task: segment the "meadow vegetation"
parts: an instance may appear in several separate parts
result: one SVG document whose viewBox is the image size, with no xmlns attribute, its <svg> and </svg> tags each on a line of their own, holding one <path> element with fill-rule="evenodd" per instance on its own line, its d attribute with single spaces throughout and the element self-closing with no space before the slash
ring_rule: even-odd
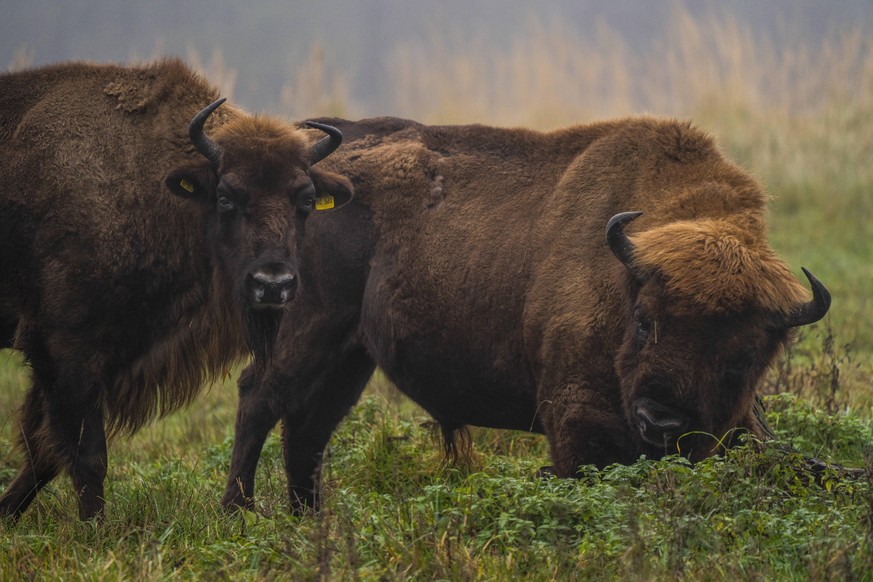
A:
<svg viewBox="0 0 873 582">
<path fill-rule="evenodd" d="M 532 477 L 549 459 L 544 438 L 524 433 L 474 429 L 475 457 L 469 465 L 445 465 L 425 413 L 403 397 L 377 372 L 362 400 L 332 439 L 325 462 L 323 512 L 297 517 L 289 515 L 278 434 L 269 437 L 259 466 L 256 511 L 228 516 L 218 507 L 233 436 L 235 379 L 216 384 L 191 407 L 111 445 L 105 523 L 79 523 L 68 478 L 59 478 L 44 491 L 18 524 L 0 523 L 0 579 L 452 579 L 870 579 L 873 571 L 873 265 L 873 43 L 857 34 L 844 34 L 820 46 L 773 46 L 749 35 L 727 12 L 695 20 L 677 4 L 673 27 L 644 56 L 633 52 L 606 26 L 593 38 L 582 38 L 558 22 L 546 22 L 499 54 L 475 44 L 448 46 L 436 36 L 417 45 L 399 46 L 390 59 L 395 114 L 431 123 L 485 123 L 549 128 L 606 117 L 643 113 L 687 117 L 712 133 L 729 155 L 759 178 L 773 196 L 769 217 L 771 244 L 797 273 L 805 265 L 831 289 L 834 304 L 826 320 L 801 332 L 792 348 L 780 358 L 761 386 L 776 444 L 753 441 L 693 467 L 678 457 L 585 471 L 578 482 Z M 315 46 L 306 61 L 291 75 L 280 99 L 291 114 L 360 116 L 337 68 Z M 9 483 L 21 460 L 11 450 L 17 431 L 14 413 L 29 383 L 29 371 L 15 352 L 0 350 L 0 488 Z M 804 455 L 867 470 L 861 478 L 847 478 L 836 468 L 815 475 L 808 470 Z M 211 71 L 232 85 L 234 71 Z"/>
</svg>

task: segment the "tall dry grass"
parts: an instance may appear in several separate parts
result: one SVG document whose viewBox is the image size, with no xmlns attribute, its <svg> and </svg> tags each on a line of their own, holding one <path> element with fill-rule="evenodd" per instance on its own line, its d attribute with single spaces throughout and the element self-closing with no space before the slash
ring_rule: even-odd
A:
<svg viewBox="0 0 873 582">
<path fill-rule="evenodd" d="M 725 7 L 704 17 L 694 17 L 682 4 L 676 3 L 670 26 L 648 47 L 632 49 L 620 33 L 601 22 L 593 38 L 561 21 L 535 22 L 503 52 L 493 50 L 474 39 L 466 43 L 450 45 L 436 34 L 424 42 L 399 44 L 386 60 L 396 114 L 435 123 L 482 122 L 503 125 L 534 125 L 545 128 L 560 126 L 576 121 L 649 112 L 660 115 L 717 117 L 726 110 L 740 110 L 788 117 L 818 114 L 841 100 L 869 108 L 873 99 L 873 45 L 858 30 L 813 46 L 802 41 L 776 46 L 764 37 L 756 36 Z"/>
<path fill-rule="evenodd" d="M 238 71 L 234 68 L 227 65 L 222 50 L 217 47 L 214 48 L 208 60 L 204 59 L 196 49 L 189 47 L 186 52 L 186 60 L 193 68 L 218 87 L 222 95 L 228 98 L 232 98 L 237 81 Z"/>
<path fill-rule="evenodd" d="M 305 112 L 309 115 L 321 115 L 344 116 L 348 114 L 349 86 L 344 76 L 338 70 L 328 68 L 324 47 L 317 41 L 311 48 L 305 60 L 290 71 L 290 77 L 282 86 L 280 100 L 282 110 L 292 112 Z"/>
</svg>

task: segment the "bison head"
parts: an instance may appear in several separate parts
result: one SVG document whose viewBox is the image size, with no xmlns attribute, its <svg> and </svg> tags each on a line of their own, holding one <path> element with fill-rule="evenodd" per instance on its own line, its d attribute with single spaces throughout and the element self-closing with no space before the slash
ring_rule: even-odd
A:
<svg viewBox="0 0 873 582">
<path fill-rule="evenodd" d="M 623 264 L 630 304 L 616 368 L 620 378 L 625 417 L 639 451 L 653 457 L 679 452 L 694 461 L 710 455 L 732 439 L 735 429 L 743 428 L 762 436 L 752 412 L 757 382 L 787 339 L 792 328 L 813 323 L 825 316 L 831 302 L 828 290 L 810 273 L 803 269 L 812 287 L 813 300 L 804 302 L 805 291 L 759 236 L 726 220 L 704 220 L 675 223 L 639 233 L 631 240 L 623 231 L 625 225 L 642 214 L 638 211 L 615 215 L 606 226 L 607 243 Z"/>
<path fill-rule="evenodd" d="M 166 176 L 165 184 L 172 193 L 197 201 L 202 205 L 206 218 L 206 235 L 218 276 L 231 282 L 248 325 L 250 347 L 261 361 L 271 351 L 285 305 L 293 299 L 298 281 L 297 242 L 305 220 L 312 212 L 337 208 L 352 197 L 352 185 L 346 178 L 312 167 L 340 145 L 343 135 L 334 127 L 313 123 L 308 124 L 329 134 L 310 148 L 300 131 L 292 126 L 271 118 L 238 114 L 219 127 L 211 138 L 203 132 L 206 119 L 224 102 L 222 98 L 199 112 L 189 124 L 189 139 L 203 158 L 180 165 Z"/>
</svg>

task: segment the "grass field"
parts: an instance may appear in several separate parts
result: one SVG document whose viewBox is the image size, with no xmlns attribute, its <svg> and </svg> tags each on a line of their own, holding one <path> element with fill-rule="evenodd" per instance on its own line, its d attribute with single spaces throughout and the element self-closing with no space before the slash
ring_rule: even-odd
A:
<svg viewBox="0 0 873 582">
<path fill-rule="evenodd" d="M 594 40 L 581 39 L 559 25 L 545 26 L 500 56 L 437 44 L 403 47 L 396 52 L 396 114 L 431 122 L 481 122 L 549 128 L 594 118 L 642 112 L 690 117 L 713 134 L 728 154 L 761 179 L 773 196 L 770 219 L 772 244 L 797 273 L 805 265 L 833 291 L 833 306 L 826 320 L 804 331 L 763 383 L 769 419 L 780 440 L 807 455 L 866 469 L 866 478 L 848 479 L 831 470 L 814 480 L 798 454 L 756 441 L 693 467 L 676 458 L 589 471 L 578 482 L 532 478 L 549 457 L 543 437 L 503 431 L 474 430 L 474 464 L 465 467 L 445 466 L 424 414 L 377 375 L 329 446 L 324 479 L 324 510 L 317 515 L 289 516 L 278 435 L 270 435 L 259 467 L 256 511 L 228 516 L 219 507 L 233 434 L 235 382 L 213 386 L 193 406 L 111 445 L 105 523 L 79 523 L 69 480 L 60 477 L 45 490 L 17 525 L 0 522 L 0 579 L 356 579 L 540 580 L 563 579 L 722 579 L 873 580 L 873 271 L 873 48 L 867 40 L 847 34 L 828 46 L 776 50 L 749 39 L 731 18 L 697 21 L 677 8 L 677 35 L 643 59 L 628 53 L 608 29 Z M 14 413 L 28 384 L 28 371 L 14 352 L 0 350 L 0 488 L 9 483 L 21 459 L 11 449 L 17 428 Z M 351 96 L 333 95 L 330 100 L 314 92 L 312 105 L 294 101 L 295 115 L 347 114 Z"/>
<path fill-rule="evenodd" d="M 677 458 L 590 471 L 579 481 L 533 479 L 536 469 L 549 461 L 544 439 L 530 434 L 474 430 L 476 457 L 472 467 L 443 466 L 425 416 L 377 375 L 363 399 L 332 440 L 325 469 L 325 507 L 319 515 L 288 516 L 279 440 L 275 434 L 267 441 L 258 476 L 256 511 L 228 516 L 218 506 L 231 447 L 234 400 L 233 381 L 216 387 L 184 413 L 178 413 L 111 447 L 107 492 L 108 514 L 103 525 L 79 522 L 68 479 L 59 479 L 45 490 L 18 525 L 0 524 L 0 579 L 310 579 L 644 579 L 659 578 L 716 579 L 866 579 L 873 570 L 873 456 L 864 457 L 865 444 L 873 442 L 870 418 L 850 412 L 828 413 L 789 393 L 768 398 L 769 419 L 777 433 L 802 451 L 857 467 L 867 463 L 868 479 L 841 479 L 834 471 L 814 484 L 798 455 L 752 443 L 692 468 Z M 9 352 L 2 352 L 2 406 L 11 409 L 27 381 Z M 3 421 L 0 447 L 8 451 L 13 422 Z M 0 482 L 11 479 L 13 465 L 6 459 L 0 467 Z"/>
</svg>

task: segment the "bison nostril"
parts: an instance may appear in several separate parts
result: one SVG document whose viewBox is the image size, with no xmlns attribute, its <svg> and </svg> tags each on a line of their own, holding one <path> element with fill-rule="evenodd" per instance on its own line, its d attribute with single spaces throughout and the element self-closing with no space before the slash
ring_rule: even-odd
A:
<svg viewBox="0 0 873 582">
<path fill-rule="evenodd" d="M 250 301 L 257 307 L 278 307 L 292 299 L 297 285 L 297 278 L 294 273 L 284 270 L 277 272 L 272 272 L 264 270 L 259 270 L 250 276 L 248 286 L 250 294 Z"/>
<path fill-rule="evenodd" d="M 640 433 L 644 440 L 653 444 L 662 445 L 666 441 L 673 441 L 688 425 L 688 419 L 678 411 L 647 398 L 638 398 L 634 403 L 632 409 L 633 416 L 638 425 Z"/>
<path fill-rule="evenodd" d="M 674 430 L 679 430 L 683 427 L 685 423 L 683 419 L 679 417 L 673 417 L 653 414 L 651 410 L 639 406 L 636 411 L 638 417 L 642 428 L 649 426 L 661 431 Z"/>
</svg>

